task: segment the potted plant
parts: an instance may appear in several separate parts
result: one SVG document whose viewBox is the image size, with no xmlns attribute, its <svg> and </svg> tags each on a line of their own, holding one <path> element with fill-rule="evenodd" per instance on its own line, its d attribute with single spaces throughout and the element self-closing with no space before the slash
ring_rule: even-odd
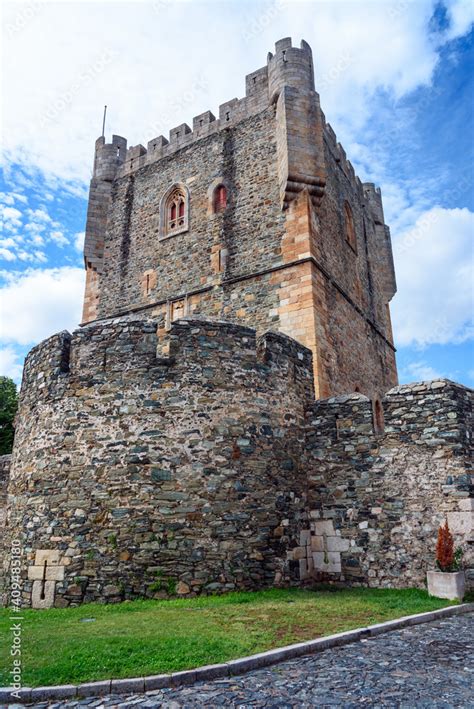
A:
<svg viewBox="0 0 474 709">
<path fill-rule="evenodd" d="M 453 538 L 446 519 L 445 525 L 439 527 L 436 551 L 436 565 L 438 570 L 428 571 L 427 576 L 428 593 L 432 596 L 454 600 L 462 600 L 465 592 L 465 575 L 462 569 L 462 558 L 463 552 L 461 548 L 454 549 L 454 545 Z"/>
</svg>

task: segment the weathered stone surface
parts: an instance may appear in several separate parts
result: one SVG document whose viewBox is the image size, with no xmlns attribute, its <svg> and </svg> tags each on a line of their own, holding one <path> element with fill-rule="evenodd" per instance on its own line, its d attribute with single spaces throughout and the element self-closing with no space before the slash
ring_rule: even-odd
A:
<svg viewBox="0 0 474 709">
<path fill-rule="evenodd" d="M 94 171 L 91 181 L 84 253 L 87 272 L 83 322 L 138 311 L 156 317 L 163 332 L 172 320 L 185 316 L 217 317 L 256 328 L 259 335 L 272 328 L 295 338 L 313 351 L 316 394 L 322 397 L 359 389 L 374 398 L 398 383 L 388 305 L 396 290 L 389 229 L 385 226 L 380 190 L 359 180 L 321 109 L 310 46 L 304 41 L 298 48 L 285 40 L 276 43 L 274 53 L 268 56 L 267 65 L 247 77 L 246 97 L 223 103 L 216 120 L 209 111 L 195 118 L 192 131 L 184 123 L 171 130 L 169 141 L 163 135 L 149 141 L 147 149 L 140 145 L 127 148 L 127 140 L 115 135 L 108 144 L 102 136 L 96 141 Z M 162 233 L 166 218 L 166 195 L 178 184 L 187 195 L 186 225 L 171 235 Z M 213 199 L 219 184 L 227 189 L 225 209 L 215 211 Z"/>
<path fill-rule="evenodd" d="M 84 249 L 87 274 L 83 328 L 73 334 L 61 331 L 33 349 L 26 360 L 8 491 L 6 531 L 1 541 L 3 602 L 13 558 L 12 542 L 21 543 L 22 605 L 63 607 L 96 600 L 111 602 L 142 596 L 159 598 L 322 581 L 385 586 L 423 585 L 433 561 L 437 527 L 447 516 L 472 568 L 472 392 L 445 380 L 393 388 L 397 380 L 388 306 L 395 289 L 389 230 L 385 227 L 380 191 L 371 184 L 362 185 L 320 109 L 309 45 L 296 48 L 288 38 L 278 42 L 265 67 L 247 77 L 247 97 L 222 104 L 216 120 L 209 111 L 172 130 L 169 141 L 162 136 L 127 150 L 125 138 L 97 139 Z M 177 180 L 187 203 L 179 233 L 163 233 L 164 199 Z M 0 460 L 0 518 L 4 518 L 8 460 Z M 226 189 L 224 208 L 216 210 L 215 189 Z"/>
<path fill-rule="evenodd" d="M 427 578 L 428 591 L 431 595 L 436 597 L 462 601 L 465 594 L 465 578 L 464 571 L 449 573 L 444 573 L 437 571 L 427 571 Z"/>
<path fill-rule="evenodd" d="M 95 600 L 114 602 L 138 596 L 159 597 L 230 591 L 239 588 L 257 588 L 271 585 L 278 571 L 287 582 L 298 580 L 298 571 L 286 557 L 305 520 L 305 476 L 299 462 L 303 460 L 306 404 L 313 399 L 311 352 L 286 336 L 270 333 L 256 341 L 255 331 L 234 324 L 195 320 L 175 321 L 168 335 L 170 356 L 157 358 L 156 321 L 124 318 L 89 325 L 70 336 L 54 337 L 31 351 L 26 363 L 17 424 L 17 450 L 9 488 L 15 502 L 10 511 L 7 538 L 19 535 L 30 552 L 23 562 L 24 603 L 39 606 L 74 604 Z M 170 473 L 152 481 L 151 472 L 157 468 Z M 123 409 L 126 402 L 135 404 L 130 411 Z M 293 468 L 290 476 L 287 471 L 289 459 Z"/>
<path fill-rule="evenodd" d="M 474 490 L 471 465 L 472 455 L 472 390 L 445 380 L 395 387 L 382 399 L 385 433 L 374 433 L 373 409 L 370 401 L 361 395 L 336 397 L 315 402 L 308 411 L 309 489 L 311 550 L 319 554 L 315 559 L 315 575 L 327 581 L 358 583 L 384 587 L 426 586 L 426 572 L 434 567 L 438 526 L 447 518 L 454 536 L 455 546 L 463 547 L 465 564 L 468 569 L 474 567 L 472 544 L 472 502 Z M 321 552 L 341 552 L 341 568 L 339 573 L 333 568 L 326 578 L 327 566 L 322 563 Z M 467 585 L 472 586 L 472 572 L 467 572 Z M 329 513 L 333 516 L 329 520 L 321 519 Z"/>
</svg>

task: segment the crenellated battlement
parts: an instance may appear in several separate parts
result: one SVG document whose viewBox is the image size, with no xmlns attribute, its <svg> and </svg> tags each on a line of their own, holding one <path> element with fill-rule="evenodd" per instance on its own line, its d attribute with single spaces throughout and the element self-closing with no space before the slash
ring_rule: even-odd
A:
<svg viewBox="0 0 474 709">
<path fill-rule="evenodd" d="M 314 72 L 311 47 L 302 39 L 300 47 L 292 47 L 291 38 L 285 38 L 275 43 L 275 53 L 268 53 L 267 66 L 256 70 L 245 77 L 246 94 L 242 99 L 234 98 L 220 105 L 217 119 L 210 110 L 193 117 L 192 128 L 186 122 L 170 129 L 168 137 L 161 135 L 148 141 L 146 149 L 142 144 L 129 147 L 124 156 L 121 145 L 120 161 L 115 163 L 116 177 L 122 177 L 169 156 L 205 137 L 233 127 L 240 122 L 263 111 L 277 101 L 283 87 L 291 87 L 302 94 L 309 92 L 315 93 L 314 84 Z M 114 137 L 106 156 L 111 160 L 113 156 Z M 99 143 L 104 138 L 98 138 Z"/>
<path fill-rule="evenodd" d="M 192 118 L 192 129 L 188 124 L 184 123 L 170 129 L 168 137 L 161 135 L 148 141 L 146 149 L 143 145 L 132 146 L 128 149 L 117 173 L 117 178 L 127 175 L 147 165 L 168 157 L 174 154 L 183 148 L 220 131 L 233 127 L 238 123 L 265 110 L 269 106 L 268 87 L 268 70 L 266 66 L 253 72 L 245 77 L 246 95 L 242 99 L 234 98 L 220 105 L 217 119 L 210 109 Z"/>
<path fill-rule="evenodd" d="M 26 358 L 22 388 L 22 405 L 34 406 L 38 402 L 68 396 L 78 388 L 100 387 L 108 381 L 134 382 L 145 386 L 148 379 L 180 376 L 185 387 L 188 380 L 206 385 L 209 379 L 222 378 L 222 388 L 246 387 L 259 381 L 262 388 L 270 386 L 269 381 L 278 378 L 290 389 L 297 390 L 302 398 L 310 400 L 314 397 L 311 351 L 291 338 L 281 334 L 269 332 L 257 339 L 255 330 L 223 321 L 185 318 L 174 322 L 164 339 L 157 336 L 158 323 L 151 318 L 124 318 L 92 323 L 71 333 L 64 331 L 53 336 L 33 349 Z M 161 354 L 165 348 L 167 355 Z"/>
<path fill-rule="evenodd" d="M 305 408 L 312 395 L 312 352 L 285 336 L 270 332 L 258 339 L 253 329 L 225 322 L 186 318 L 173 322 L 168 334 L 169 356 L 160 356 L 156 321 L 143 318 L 122 318 L 87 325 L 70 335 L 62 332 L 36 348 L 28 358 L 17 424 L 16 451 L 9 492 L 16 505 L 10 510 L 8 534 L 21 531 L 28 554 L 23 569 L 23 605 L 38 607 L 109 599 L 156 594 L 156 569 L 175 582 L 179 594 L 191 594 L 268 586 L 289 575 L 287 552 L 297 535 L 305 497 L 304 476 L 299 462 L 303 459 Z M 62 569 L 39 594 L 38 569 L 48 553 Z"/>
<path fill-rule="evenodd" d="M 364 199 L 364 186 L 362 182 L 355 172 L 353 165 L 347 157 L 345 150 L 337 138 L 337 136 L 332 127 L 325 119 L 324 112 L 322 115 L 323 119 L 324 135 L 325 141 L 335 161 L 339 166 L 352 186 L 354 191 L 358 195 L 360 199 Z"/>
<path fill-rule="evenodd" d="M 315 92 L 313 60 L 311 48 L 308 43 L 302 40 L 299 48 L 292 46 L 292 41 L 289 37 L 277 41 L 275 45 L 275 54 L 269 53 L 267 59 L 270 103 L 276 102 L 284 86 L 290 86 L 303 93 Z"/>
</svg>

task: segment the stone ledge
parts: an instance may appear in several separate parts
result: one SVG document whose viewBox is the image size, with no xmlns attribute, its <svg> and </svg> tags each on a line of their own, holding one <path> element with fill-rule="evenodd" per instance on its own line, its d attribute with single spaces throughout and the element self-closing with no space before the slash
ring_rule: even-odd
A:
<svg viewBox="0 0 474 709">
<path fill-rule="evenodd" d="M 21 697 L 13 696 L 13 689 L 6 687 L 0 688 L 0 704 L 13 703 L 27 704 L 31 702 L 74 697 L 103 696 L 113 693 L 117 694 L 122 691 L 134 693 L 164 688 L 175 688 L 196 682 L 233 676 L 281 662 L 367 639 L 388 632 L 453 616 L 474 612 L 474 603 L 466 603 L 437 610 L 400 618 L 366 627 L 344 632 L 313 640 L 287 646 L 230 661 L 226 663 L 207 666 L 175 673 L 119 680 L 109 680 L 85 683 L 80 685 L 64 685 L 33 688 L 22 688 L 18 693 Z"/>
</svg>

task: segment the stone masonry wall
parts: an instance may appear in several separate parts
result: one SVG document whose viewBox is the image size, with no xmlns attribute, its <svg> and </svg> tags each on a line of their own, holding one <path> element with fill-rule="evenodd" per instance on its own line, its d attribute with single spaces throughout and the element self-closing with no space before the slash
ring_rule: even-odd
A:
<svg viewBox="0 0 474 709">
<path fill-rule="evenodd" d="M 0 526 L 3 526 L 4 521 L 5 517 L 5 511 L 7 496 L 7 489 L 8 481 L 11 459 L 11 455 L 2 455 L 0 458 Z"/>
<path fill-rule="evenodd" d="M 5 528 L 6 518 L 7 492 L 11 460 L 11 455 L 0 456 L 0 528 L 2 531 L 2 536 Z M 0 540 L 0 606 L 4 604 L 6 590 L 3 583 L 4 577 L 4 564 L 6 564 L 6 555 Z"/>
<path fill-rule="evenodd" d="M 114 135 L 110 144 L 102 137 L 97 140 L 89 204 L 84 254 L 87 273 L 83 322 L 140 312 L 157 317 L 163 330 L 183 314 L 223 319 L 255 328 L 259 334 L 273 328 L 298 340 L 313 351 L 316 396 L 324 397 L 358 389 L 373 399 L 398 383 L 388 304 L 396 290 L 388 227 L 384 223 L 380 191 L 370 184 L 362 184 L 321 110 L 315 83 L 312 51 L 304 39 L 297 48 L 288 37 L 278 41 L 265 66 L 246 76 L 246 96 L 220 105 L 218 119 L 209 111 L 194 117 L 192 129 L 184 123 L 170 130 L 169 139 L 161 135 L 142 145 L 128 147 L 125 139 Z M 186 229 L 162 239 L 163 195 L 177 182 L 189 193 L 189 223 Z M 226 209 L 215 215 L 212 206 L 213 189 L 220 183 L 227 187 Z M 345 216 L 347 206 L 352 211 L 356 244 L 348 244 Z"/>
<path fill-rule="evenodd" d="M 184 595 L 241 588 L 259 588 L 297 578 L 297 569 L 286 561 L 287 550 L 295 545 L 301 527 L 306 524 L 306 488 L 303 461 L 305 409 L 314 396 L 310 351 L 282 335 L 269 333 L 256 342 L 254 330 L 229 324 L 194 320 L 175 321 L 168 336 L 167 357 L 157 357 L 157 323 L 140 317 L 92 324 L 72 334 L 60 333 L 33 349 L 25 363 L 9 492 L 10 496 L 6 542 L 14 535 L 22 539 L 25 564 L 24 604 L 39 607 L 145 596 Z"/>
<path fill-rule="evenodd" d="M 425 586 L 426 569 L 434 568 L 437 527 L 447 519 L 455 538 L 455 544 L 463 547 L 470 583 L 474 582 L 474 483 L 472 467 L 472 391 L 444 379 L 431 382 L 395 387 L 383 399 L 384 433 L 374 434 L 374 414 L 371 402 L 360 394 L 332 398 L 314 403 L 309 413 L 309 500 L 311 524 L 300 540 L 300 547 L 289 555 L 307 559 L 305 574 L 331 581 L 387 587 Z"/>
</svg>

